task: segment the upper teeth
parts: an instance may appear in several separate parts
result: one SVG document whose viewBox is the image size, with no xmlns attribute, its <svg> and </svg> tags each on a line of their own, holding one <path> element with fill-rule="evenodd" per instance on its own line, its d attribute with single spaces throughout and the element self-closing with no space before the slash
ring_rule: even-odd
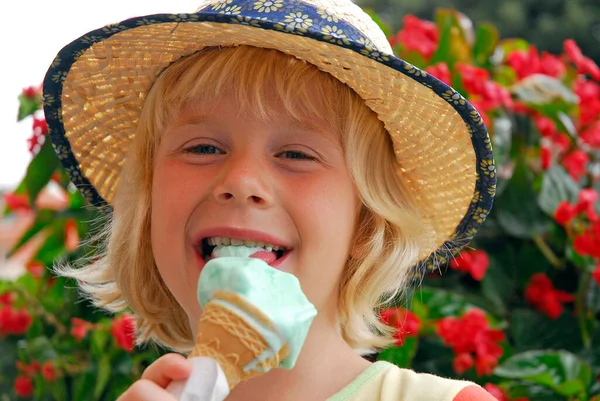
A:
<svg viewBox="0 0 600 401">
<path fill-rule="evenodd" d="M 265 248 L 268 252 L 273 251 L 284 250 L 284 247 L 265 243 L 264 242 L 245 240 L 231 238 L 221 237 L 207 237 L 208 244 L 212 246 L 225 245 L 241 246 L 254 247 L 260 247 Z"/>
</svg>

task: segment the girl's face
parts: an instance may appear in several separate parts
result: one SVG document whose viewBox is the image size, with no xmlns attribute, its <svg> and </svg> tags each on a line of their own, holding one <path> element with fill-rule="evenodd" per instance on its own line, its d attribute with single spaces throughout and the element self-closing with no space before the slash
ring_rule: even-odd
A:
<svg viewBox="0 0 600 401">
<path fill-rule="evenodd" d="M 282 108 L 274 105 L 275 114 L 269 122 L 259 121 L 248 113 L 239 115 L 235 98 L 225 96 L 209 110 L 199 111 L 191 107 L 183 109 L 176 118 L 167 125 L 156 153 L 153 177 L 151 235 L 152 247 L 158 268 L 167 286 L 188 315 L 194 329 L 201 314 L 196 295 L 198 277 L 205 263 L 202 254 L 202 240 L 208 237 L 222 237 L 259 241 L 286 247 L 286 255 L 270 265 L 297 276 L 308 298 L 323 315 L 333 317 L 336 309 L 339 279 L 349 254 L 359 204 L 339 140 L 333 133 L 308 124 L 300 124 L 288 116 Z"/>
</svg>

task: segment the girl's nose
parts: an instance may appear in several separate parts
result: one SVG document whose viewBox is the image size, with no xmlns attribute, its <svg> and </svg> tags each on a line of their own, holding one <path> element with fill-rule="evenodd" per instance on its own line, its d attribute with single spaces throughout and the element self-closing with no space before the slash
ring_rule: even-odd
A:
<svg viewBox="0 0 600 401">
<path fill-rule="evenodd" d="M 230 156 L 226 163 L 224 163 L 221 171 L 219 172 L 220 178 L 219 184 L 214 188 L 214 196 L 217 202 L 235 204 L 238 206 L 255 206 L 264 208 L 272 205 L 272 196 L 266 179 L 268 174 L 267 169 L 263 166 L 258 158 L 246 154 L 242 154 L 237 156 Z"/>
</svg>

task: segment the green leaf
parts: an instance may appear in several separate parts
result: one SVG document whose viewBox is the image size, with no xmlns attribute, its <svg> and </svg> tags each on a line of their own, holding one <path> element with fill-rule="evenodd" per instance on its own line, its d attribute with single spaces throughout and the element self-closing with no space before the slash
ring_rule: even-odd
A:
<svg viewBox="0 0 600 401">
<path fill-rule="evenodd" d="M 514 293 L 515 287 L 514 279 L 509 275 L 508 270 L 510 267 L 508 261 L 501 262 L 490 255 L 490 265 L 484 278 L 481 283 L 481 288 L 484 295 L 487 299 L 489 299 L 502 314 L 506 314 L 507 305 Z"/>
<path fill-rule="evenodd" d="M 576 202 L 580 188 L 562 166 L 555 165 L 546 171 L 543 177 L 541 190 L 538 199 L 538 203 L 541 209 L 549 215 L 553 216 L 560 202 L 565 201 L 572 203 Z"/>
<path fill-rule="evenodd" d="M 415 356 L 413 360 L 412 367 L 415 371 L 427 372 L 433 374 L 440 375 L 446 377 L 452 377 L 456 375 L 453 369 L 452 364 L 454 356 L 454 353 L 450 347 L 444 344 L 439 336 L 429 336 L 427 337 L 421 337 L 419 341 L 420 343 Z"/>
<path fill-rule="evenodd" d="M 480 66 L 484 66 L 488 64 L 489 59 L 498 45 L 500 35 L 496 27 L 490 24 L 485 23 L 478 25 L 475 36 L 475 43 L 473 49 L 473 53 L 476 63 Z"/>
<path fill-rule="evenodd" d="M 585 385 L 581 380 L 575 379 L 574 380 L 570 380 L 562 383 L 556 386 L 555 387 L 555 391 L 562 395 L 569 396 L 574 396 L 581 393 L 585 392 Z"/>
<path fill-rule="evenodd" d="M 428 319 L 437 319 L 452 316 L 458 316 L 464 311 L 468 304 L 465 299 L 449 291 L 424 287 L 420 291 L 416 291 L 413 297 L 415 302 L 419 302 L 428 310 Z"/>
<path fill-rule="evenodd" d="M 54 151 L 50 141 L 48 137 L 42 146 L 40 151 L 34 158 L 29 165 L 24 179 L 31 204 L 34 204 L 38 194 L 46 186 L 59 163 L 59 161 Z"/>
<path fill-rule="evenodd" d="M 108 341 L 110 337 L 109 333 L 103 330 L 96 330 L 92 332 L 91 339 L 91 351 L 94 356 L 98 358 L 106 354 L 107 351 L 106 346 Z"/>
<path fill-rule="evenodd" d="M 32 360 L 44 361 L 49 360 L 54 360 L 58 359 L 58 355 L 48 337 L 44 336 L 40 336 L 26 342 L 26 351 L 29 356 Z"/>
<path fill-rule="evenodd" d="M 520 379 L 551 388 L 558 393 L 565 396 L 572 396 L 576 394 L 587 394 L 587 387 L 591 384 L 592 372 L 591 366 L 575 355 L 565 351 L 528 351 L 509 358 L 496 368 L 494 372 L 497 376 L 510 379 Z"/>
<path fill-rule="evenodd" d="M 526 40 L 518 38 L 513 39 L 507 39 L 503 40 L 499 43 L 499 47 L 503 52 L 505 54 L 509 54 L 516 51 L 529 51 L 530 45 Z"/>
<path fill-rule="evenodd" d="M 378 360 L 384 360 L 403 368 L 410 368 L 412 360 L 416 352 L 418 345 L 418 337 L 414 336 L 412 337 L 406 337 L 402 346 L 398 346 L 390 347 L 382 351 L 378 356 Z"/>
<path fill-rule="evenodd" d="M 435 16 L 435 20 L 440 36 L 438 47 L 431 60 L 431 64 L 436 64 L 441 62 L 445 62 L 449 65 L 453 65 L 458 61 L 470 61 L 471 50 L 467 42 L 462 28 L 460 22 L 460 18 L 466 18 L 457 11 L 449 9 L 438 9 Z"/>
<path fill-rule="evenodd" d="M 504 192 L 495 207 L 499 225 L 509 234 L 515 237 L 527 239 L 537 235 L 543 234 L 550 226 L 550 221 L 547 217 L 543 215 L 536 202 L 537 195 L 533 189 L 533 181 L 529 171 L 523 162 L 519 162 L 516 167 L 513 176 Z"/>
<path fill-rule="evenodd" d="M 41 108 L 41 98 L 37 97 L 33 98 L 33 99 L 25 96 L 22 94 L 18 96 L 19 104 L 19 108 L 18 112 L 17 121 L 21 121 L 26 117 L 34 113 Z"/>
<path fill-rule="evenodd" d="M 548 260 L 546 259 L 537 246 L 534 246 L 533 243 L 526 243 L 519 251 L 516 257 L 515 265 L 515 269 L 518 285 L 524 287 L 528 284 L 532 276 L 537 273 L 547 273 L 552 270 L 552 266 Z"/>
<path fill-rule="evenodd" d="M 55 282 L 53 286 L 44 292 L 43 296 L 40 300 L 45 309 L 52 311 L 62 311 L 65 306 L 65 288 L 66 278 L 59 277 L 55 278 Z"/>
<path fill-rule="evenodd" d="M 65 253 L 64 242 L 64 228 L 65 220 L 57 220 L 51 224 L 51 231 L 45 242 L 35 255 L 34 259 L 45 265 L 51 265 Z"/>
<path fill-rule="evenodd" d="M 509 396 L 511 400 L 521 398 L 528 398 L 529 400 L 542 401 L 565 401 L 564 397 L 560 397 L 552 389 L 523 381 L 510 380 L 503 383 L 503 391 Z"/>
<path fill-rule="evenodd" d="M 33 278 L 33 275 L 25 274 L 17 279 L 16 283 L 20 288 L 25 290 L 31 295 L 37 295 L 39 291 L 40 287 L 40 281 Z"/>
<path fill-rule="evenodd" d="M 104 355 L 98 362 L 98 368 L 95 388 L 94 389 L 94 399 L 98 399 L 104 390 L 110 378 L 111 372 L 111 364 L 110 359 L 108 355 Z"/>
<path fill-rule="evenodd" d="M 558 319 L 553 320 L 540 313 L 534 311 L 530 309 L 517 309 L 511 312 L 510 321 L 510 332 L 514 345 L 516 351 L 523 351 L 544 348 L 560 348 L 571 351 L 576 352 L 582 347 L 581 338 L 577 322 L 573 316 L 568 313 L 563 313 Z"/>
<path fill-rule="evenodd" d="M 578 98 L 571 89 L 557 79 L 546 75 L 536 74 L 523 79 L 519 81 L 511 87 L 511 91 L 518 98 L 531 107 L 542 112 L 543 114 L 553 116 L 560 112 L 565 112 L 569 115 L 575 108 Z"/>
<path fill-rule="evenodd" d="M 74 392 L 75 396 L 72 398 L 75 400 L 92 400 L 92 393 L 94 389 L 94 385 L 96 382 L 95 372 L 87 370 L 80 376 L 75 380 L 74 385 Z"/>
<path fill-rule="evenodd" d="M 65 378 L 58 378 L 58 379 L 54 381 L 50 384 L 50 388 L 51 392 L 54 397 L 55 400 L 67 400 L 67 390 L 66 383 L 64 379 Z"/>
</svg>

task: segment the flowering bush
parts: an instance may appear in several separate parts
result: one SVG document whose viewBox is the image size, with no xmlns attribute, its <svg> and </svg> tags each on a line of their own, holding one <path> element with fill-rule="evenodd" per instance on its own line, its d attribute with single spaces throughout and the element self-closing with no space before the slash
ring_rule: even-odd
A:
<svg viewBox="0 0 600 401">
<path fill-rule="evenodd" d="M 439 271 L 428 274 L 407 304 L 392 305 L 381 311 L 381 320 L 395 328 L 396 345 L 381 352 L 377 357 L 415 370 L 476 381 L 500 400 L 600 400 L 600 330 L 598 316 L 600 309 L 600 213 L 600 71 L 593 61 L 584 56 L 573 41 L 565 41 L 562 55 L 546 54 L 520 39 L 501 40 L 493 26 L 483 24 L 473 28 L 465 16 L 453 10 L 439 10 L 434 23 L 407 16 L 403 29 L 389 37 L 397 55 L 458 89 L 478 108 L 489 128 L 496 156 L 496 166 L 482 165 L 488 174 L 498 174 L 497 201 L 488 221 L 474 243 Z M 4 196 L 7 214 L 31 213 L 35 218 L 11 253 L 19 251 L 40 237 L 38 246 L 27 264 L 27 273 L 15 281 L 0 281 L 0 388 L 0 398 L 18 398 L 74 400 L 114 400 L 162 351 L 135 348 L 131 315 L 107 316 L 80 299 L 74 282 L 52 276 L 48 269 L 59 257 L 71 261 L 94 252 L 93 244 L 79 242 L 100 228 L 89 223 L 98 217 L 69 182 L 46 138 L 47 131 L 41 114 L 39 88 L 26 88 L 20 97 L 19 119 L 33 115 L 33 133 L 27 144 L 33 156 L 22 184 Z M 49 182 L 61 188 L 66 200 L 58 207 L 49 207 L 39 199 Z"/>
<path fill-rule="evenodd" d="M 464 15 L 452 10 L 438 10 L 435 23 L 406 16 L 403 29 L 389 38 L 399 56 L 456 88 L 479 109 L 489 129 L 496 157 L 498 183 L 495 207 L 476 240 L 441 271 L 429 274 L 414 294 L 408 307 L 420 323 L 418 334 L 403 338 L 410 320 L 393 322 L 403 342 L 382 352 L 378 357 L 416 370 L 469 379 L 481 384 L 500 400 L 600 400 L 600 330 L 598 316 L 600 308 L 600 204 L 600 68 L 582 53 L 573 40 L 564 41 L 564 52 L 558 56 L 541 51 L 521 39 L 501 40 L 494 26 L 483 24 L 474 28 Z M 381 319 L 388 324 L 391 313 L 388 309 Z"/>
<path fill-rule="evenodd" d="M 98 228 L 88 223 L 98 217 L 92 208 L 84 207 L 84 200 L 69 182 L 46 136 L 48 132 L 44 118 L 40 115 L 41 97 L 39 88 L 32 87 L 24 90 L 20 97 L 19 119 L 30 118 L 33 122 L 32 136 L 26 142 L 33 157 L 22 183 L 12 192 L 4 194 L 5 214 L 19 218 L 32 215 L 32 220 L 21 239 L 16 243 L 9 256 L 28 248 L 31 255 L 27 264 L 27 272 L 16 280 L 0 280 L 0 395 L 0 399 L 114 400 L 135 380 L 140 376 L 144 368 L 160 354 L 160 350 L 134 349 L 133 320 L 127 313 L 115 317 L 104 314 L 92 308 L 80 298 L 74 281 L 54 277 L 49 270 L 58 259 L 70 261 L 93 253 L 93 244 L 80 244 L 80 240 Z M 59 188 L 60 201 L 43 201 L 44 192 L 49 185 Z M 30 248 L 36 238 L 41 238 L 42 242 Z"/>
</svg>

